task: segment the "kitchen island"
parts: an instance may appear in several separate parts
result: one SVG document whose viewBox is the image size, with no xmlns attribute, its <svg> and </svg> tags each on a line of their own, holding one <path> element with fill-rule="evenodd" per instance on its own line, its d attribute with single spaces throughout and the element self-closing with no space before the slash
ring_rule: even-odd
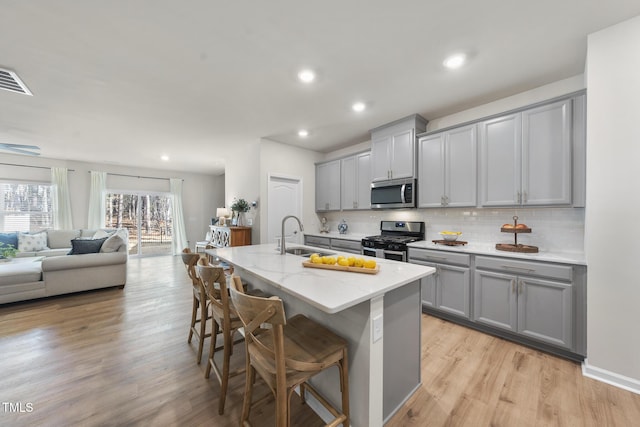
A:
<svg viewBox="0 0 640 427">
<path fill-rule="evenodd" d="M 349 342 L 350 425 L 358 427 L 383 425 L 420 385 L 421 344 L 420 340 L 421 310 L 420 279 L 435 272 L 435 268 L 376 258 L 381 270 L 376 274 L 368 274 L 310 268 L 305 268 L 302 264 L 307 258 L 290 254 L 281 255 L 274 244 L 211 249 L 206 252 L 234 266 L 236 273 L 253 288 L 258 288 L 271 295 L 277 295 L 284 301 L 287 317 L 301 313 L 331 329 Z M 312 383 L 333 403 L 339 406 L 340 396 L 337 370 L 331 369 L 313 378 Z M 309 395 L 308 403 L 325 420 L 329 418 Z M 327 252 L 325 248 L 318 252 Z M 339 255 L 339 251 L 330 251 Z"/>
</svg>

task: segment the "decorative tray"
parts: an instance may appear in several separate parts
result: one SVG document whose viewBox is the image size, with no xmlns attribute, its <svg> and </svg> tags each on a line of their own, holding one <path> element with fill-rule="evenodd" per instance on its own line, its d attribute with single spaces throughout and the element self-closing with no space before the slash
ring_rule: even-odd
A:
<svg viewBox="0 0 640 427">
<path fill-rule="evenodd" d="M 443 240 L 432 240 L 433 243 L 437 244 L 441 244 L 449 246 L 451 246 L 465 245 L 469 242 L 463 241 L 453 240 L 447 240 L 441 239 Z"/>
<path fill-rule="evenodd" d="M 371 269 L 372 268 L 357 267 L 336 265 L 322 264 L 316 264 L 309 261 L 305 261 L 301 263 L 304 267 L 313 268 L 332 270 L 352 272 L 359 273 L 372 274 L 376 274 L 380 271 L 380 267 L 377 263 L 375 268 Z"/>
<path fill-rule="evenodd" d="M 531 246 L 522 244 L 511 244 L 498 243 L 496 246 L 496 250 L 507 251 L 511 252 L 532 253 L 539 253 L 539 248 L 535 246 Z"/>
</svg>

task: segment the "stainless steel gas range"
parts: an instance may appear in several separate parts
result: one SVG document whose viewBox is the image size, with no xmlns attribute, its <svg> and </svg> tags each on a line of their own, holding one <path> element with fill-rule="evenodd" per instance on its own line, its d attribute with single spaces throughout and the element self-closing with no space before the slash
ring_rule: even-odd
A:
<svg viewBox="0 0 640 427">
<path fill-rule="evenodd" d="M 380 229 L 381 233 L 380 235 L 364 237 L 361 242 L 363 255 L 371 256 L 407 262 L 407 244 L 415 241 L 424 240 L 425 236 L 425 223 L 412 221 L 381 221 Z"/>
</svg>

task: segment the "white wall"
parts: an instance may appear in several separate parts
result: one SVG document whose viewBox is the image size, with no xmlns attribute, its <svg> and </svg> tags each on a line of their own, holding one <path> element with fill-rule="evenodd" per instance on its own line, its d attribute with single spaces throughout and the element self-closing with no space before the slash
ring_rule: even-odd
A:
<svg viewBox="0 0 640 427">
<path fill-rule="evenodd" d="M 549 84 L 486 104 L 446 116 L 440 118 L 430 119 L 426 129 L 430 132 L 463 123 L 525 106 L 584 89 L 585 87 L 585 77 L 582 75 L 578 75 L 566 79 Z"/>
<path fill-rule="evenodd" d="M 224 176 L 218 176 L 152 169 L 136 168 L 114 165 L 68 161 L 35 157 L 19 156 L 0 154 L 0 163 L 6 163 L 45 167 L 40 168 L 0 165 L 0 179 L 13 180 L 27 180 L 47 183 L 51 181 L 50 167 L 64 167 L 75 170 L 68 174 L 69 185 L 72 198 L 71 203 L 73 223 L 74 228 L 86 228 L 88 219 L 88 206 L 90 183 L 89 171 L 93 170 L 130 175 L 166 178 L 183 178 L 183 206 L 187 238 L 192 248 L 197 240 L 202 240 L 210 223 L 210 218 L 215 216 L 215 208 L 224 204 Z M 164 180 L 137 178 L 107 175 L 107 189 L 158 192 L 169 192 L 169 180 Z"/>
<path fill-rule="evenodd" d="M 588 41 L 587 70 L 588 102 L 587 117 L 587 198 L 585 247 L 588 264 L 588 354 L 587 373 L 622 384 L 626 384 L 640 393 L 640 348 L 638 310 L 640 306 L 640 282 L 637 269 L 640 252 L 637 236 L 640 231 L 635 226 L 637 214 L 640 210 L 640 192 L 637 187 L 640 156 L 640 16 L 590 35 Z M 614 233 L 623 232 L 621 238 Z"/>
<path fill-rule="evenodd" d="M 260 145 L 260 191 L 262 203 L 262 212 L 267 213 L 268 174 L 277 174 L 302 178 L 303 190 L 303 215 L 301 219 L 306 230 L 315 230 L 319 223 L 318 218 L 315 214 L 315 162 L 321 161 L 324 156 L 320 153 L 276 142 L 266 139 L 262 139 Z M 267 218 L 265 214 L 261 219 L 261 241 L 267 242 Z"/>
<path fill-rule="evenodd" d="M 242 198 L 249 202 L 256 201 L 258 204 L 257 208 L 252 208 L 246 213 L 245 217 L 251 222 L 252 232 L 252 243 L 257 245 L 260 241 L 260 213 L 262 210 L 262 204 L 260 198 L 260 182 L 261 178 L 260 171 L 260 140 L 247 141 L 243 144 L 237 144 L 233 147 L 229 147 L 225 160 L 225 194 L 226 206 L 229 210 L 234 198 L 238 199 Z"/>
</svg>

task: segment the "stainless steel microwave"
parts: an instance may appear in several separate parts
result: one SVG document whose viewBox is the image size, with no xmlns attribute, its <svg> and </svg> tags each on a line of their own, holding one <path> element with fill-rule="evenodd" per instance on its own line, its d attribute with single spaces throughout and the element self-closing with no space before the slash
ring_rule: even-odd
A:
<svg viewBox="0 0 640 427">
<path fill-rule="evenodd" d="M 416 183 L 415 179 L 398 179 L 389 181 L 373 182 L 371 185 L 371 209 L 398 208 L 412 208 L 416 207 L 415 191 Z"/>
</svg>

